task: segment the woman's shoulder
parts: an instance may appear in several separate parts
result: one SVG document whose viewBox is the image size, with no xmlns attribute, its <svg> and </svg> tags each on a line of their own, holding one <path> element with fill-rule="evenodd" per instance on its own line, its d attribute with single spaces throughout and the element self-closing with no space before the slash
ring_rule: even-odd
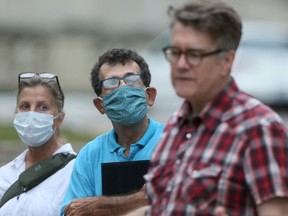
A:
<svg viewBox="0 0 288 216">
<path fill-rule="evenodd" d="M 14 173 L 15 171 L 16 170 L 21 171 L 22 169 L 24 170 L 25 157 L 27 153 L 28 149 L 25 150 L 15 158 L 9 162 L 0 167 L 0 177 L 2 173 L 6 173 L 10 171 L 11 169 Z"/>
</svg>

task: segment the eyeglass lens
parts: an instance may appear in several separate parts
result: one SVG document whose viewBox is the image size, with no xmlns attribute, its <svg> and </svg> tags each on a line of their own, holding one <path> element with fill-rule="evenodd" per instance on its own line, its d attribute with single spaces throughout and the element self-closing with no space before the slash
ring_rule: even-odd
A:
<svg viewBox="0 0 288 216">
<path fill-rule="evenodd" d="M 51 73 L 40 73 L 26 72 L 27 73 L 23 73 L 18 76 L 21 78 L 31 78 L 35 76 L 38 76 L 42 78 L 52 79 L 53 78 L 57 76 Z"/>
<path fill-rule="evenodd" d="M 187 62 L 192 65 L 196 65 L 199 64 L 202 58 L 205 57 L 217 54 L 223 51 L 222 49 L 218 49 L 213 51 L 204 53 L 199 50 L 187 49 L 189 50 L 183 51 L 179 48 L 175 47 L 167 47 L 163 49 L 165 56 L 167 60 L 173 63 L 177 62 L 182 54 L 184 54 Z"/>
<path fill-rule="evenodd" d="M 183 54 L 184 54 L 187 61 L 188 62 L 191 64 L 197 64 L 200 60 L 202 56 L 200 52 L 195 50 L 191 50 L 183 51 L 178 48 L 174 47 L 167 47 L 169 48 L 164 48 L 164 53 L 168 61 L 173 62 L 173 63 L 179 60 L 180 56 Z"/>
<path fill-rule="evenodd" d="M 106 79 L 102 81 L 103 85 L 103 87 L 107 89 L 111 88 L 115 88 L 119 86 L 120 84 L 120 80 L 122 80 L 128 85 L 133 85 L 139 83 L 141 80 L 141 78 L 139 74 L 130 74 L 132 75 L 128 75 L 122 78 L 115 77 Z"/>
</svg>

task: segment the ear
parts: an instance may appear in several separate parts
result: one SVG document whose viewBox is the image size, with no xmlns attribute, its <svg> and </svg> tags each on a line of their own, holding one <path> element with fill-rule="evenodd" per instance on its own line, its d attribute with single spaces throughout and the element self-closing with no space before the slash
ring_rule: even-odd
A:
<svg viewBox="0 0 288 216">
<path fill-rule="evenodd" d="M 63 111 L 59 114 L 58 118 L 55 119 L 55 125 L 58 129 L 60 127 L 63 122 L 63 121 L 65 117 L 65 112 Z"/>
<path fill-rule="evenodd" d="M 156 98 L 157 92 L 156 88 L 152 87 L 148 87 L 147 89 L 146 87 L 146 99 L 147 103 L 149 106 L 153 106 L 154 103 Z"/>
<path fill-rule="evenodd" d="M 105 109 L 102 101 L 98 96 L 97 98 L 93 99 L 94 106 L 96 107 L 101 114 L 104 114 L 105 113 Z"/>
<path fill-rule="evenodd" d="M 234 63 L 235 54 L 235 50 L 231 50 L 226 53 L 225 54 L 223 64 L 224 64 L 223 67 L 224 67 L 223 74 L 225 76 L 229 75 L 232 69 L 233 61 Z"/>
</svg>

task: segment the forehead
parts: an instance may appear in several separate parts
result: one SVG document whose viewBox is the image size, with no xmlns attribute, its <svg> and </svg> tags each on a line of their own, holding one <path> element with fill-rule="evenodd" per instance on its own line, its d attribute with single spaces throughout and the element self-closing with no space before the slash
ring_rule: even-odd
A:
<svg viewBox="0 0 288 216">
<path fill-rule="evenodd" d="M 54 98 L 52 94 L 47 87 L 43 86 L 38 86 L 34 87 L 26 87 L 20 92 L 18 100 L 18 103 L 23 102 L 23 101 L 32 103 L 33 102 L 46 102 L 50 104 L 56 103 Z"/>
<path fill-rule="evenodd" d="M 209 48 L 214 46 L 214 44 L 211 37 L 209 33 L 205 31 L 201 31 L 194 28 L 193 27 L 184 25 L 178 22 L 176 22 L 173 26 L 171 30 L 171 39 L 172 45 L 178 46 L 181 48 L 185 48 L 202 49 Z"/>
<path fill-rule="evenodd" d="M 101 66 L 99 76 L 100 80 L 115 76 L 119 77 L 123 77 L 125 74 L 133 72 L 132 73 L 138 74 L 140 73 L 140 69 L 139 65 L 135 62 L 134 61 L 130 61 L 130 62 L 124 64 L 124 65 L 120 63 L 111 65 L 111 64 L 106 63 Z"/>
</svg>

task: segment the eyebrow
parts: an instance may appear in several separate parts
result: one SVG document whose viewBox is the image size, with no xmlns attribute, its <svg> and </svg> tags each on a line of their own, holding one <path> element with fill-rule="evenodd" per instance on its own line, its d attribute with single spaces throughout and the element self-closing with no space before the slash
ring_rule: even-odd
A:
<svg viewBox="0 0 288 216">
<path fill-rule="evenodd" d="M 188 48 L 186 49 L 185 50 L 185 51 L 189 50 L 190 51 L 198 51 L 203 52 L 207 51 L 207 48 Z M 179 47 L 175 45 L 169 45 L 168 47 L 172 48 L 176 48 L 182 51 L 183 50 Z"/>
<path fill-rule="evenodd" d="M 114 76 L 106 78 L 105 78 L 102 80 L 113 78 L 122 78 L 128 75 L 140 75 L 140 73 L 138 72 L 126 72 L 128 73 L 124 74 L 125 75 L 121 77 L 117 76 Z"/>
</svg>

